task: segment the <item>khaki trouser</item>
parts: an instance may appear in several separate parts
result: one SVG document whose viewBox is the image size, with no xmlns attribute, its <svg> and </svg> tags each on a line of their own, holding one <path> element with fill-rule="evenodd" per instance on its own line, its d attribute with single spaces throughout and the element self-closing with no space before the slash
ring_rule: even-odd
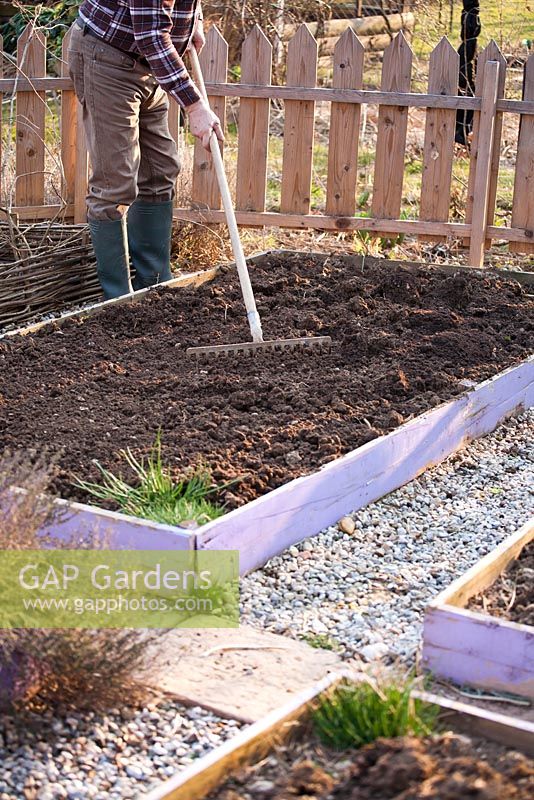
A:
<svg viewBox="0 0 534 800">
<path fill-rule="evenodd" d="M 168 129 L 168 98 L 152 74 L 149 68 L 125 53 L 91 36 L 87 35 L 75 24 L 72 30 L 68 56 L 69 70 L 77 96 L 83 108 L 83 118 L 90 160 L 90 174 L 87 201 L 88 217 L 95 220 L 120 219 L 137 197 L 147 202 L 167 202 L 173 198 L 175 182 L 180 169 L 176 145 Z"/>
</svg>

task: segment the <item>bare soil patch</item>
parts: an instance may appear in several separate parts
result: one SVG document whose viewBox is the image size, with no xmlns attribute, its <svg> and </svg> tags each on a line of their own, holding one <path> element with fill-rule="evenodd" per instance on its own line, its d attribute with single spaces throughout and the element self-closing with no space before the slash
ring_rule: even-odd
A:
<svg viewBox="0 0 534 800">
<path fill-rule="evenodd" d="M 468 608 L 534 627 L 534 541 L 526 546 L 521 552 L 518 559 L 511 562 L 501 576 L 487 589 L 481 594 L 471 599 Z"/>
<path fill-rule="evenodd" d="M 147 453 L 161 429 L 164 459 L 178 471 L 203 461 L 218 482 L 239 479 L 224 498 L 230 507 L 242 504 L 292 479 L 315 469 L 464 390 L 461 380 L 480 381 L 524 359 L 534 348 L 533 302 L 517 282 L 477 275 L 445 274 L 436 269 L 404 267 L 397 263 L 356 257 L 348 262 L 336 256 L 276 254 L 251 270 L 266 338 L 329 334 L 334 342 L 331 352 L 283 352 L 213 360 L 198 365 L 184 356 L 187 345 L 246 341 L 249 336 L 236 273 L 229 267 L 213 282 L 198 289 L 154 290 L 144 302 L 111 308 L 84 321 L 74 320 L 30 335 L 0 342 L 0 447 L 60 451 L 60 472 L 54 487 L 62 496 L 83 501 L 89 499 L 71 485 L 75 475 L 87 480 L 99 479 L 93 458 L 114 471 L 123 470 L 119 450 L 129 446 L 137 455 Z"/>
<path fill-rule="evenodd" d="M 380 739 L 358 751 L 334 754 L 316 745 L 295 745 L 279 749 L 258 765 L 244 769 L 210 796 L 211 800 L 288 800 L 299 797 L 309 800 L 430 800 L 458 800 L 462 798 L 485 800 L 530 800 L 534 787 L 534 762 L 525 756 L 488 742 L 471 740 L 464 736 L 446 735 L 423 739 L 404 737 L 393 739 Z"/>
</svg>

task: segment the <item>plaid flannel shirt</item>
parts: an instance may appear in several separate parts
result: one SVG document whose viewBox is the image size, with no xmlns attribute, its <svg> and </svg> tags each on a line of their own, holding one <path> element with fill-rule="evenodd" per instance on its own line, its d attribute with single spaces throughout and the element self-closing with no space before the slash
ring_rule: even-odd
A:
<svg viewBox="0 0 534 800">
<path fill-rule="evenodd" d="M 177 100 L 180 106 L 187 107 L 200 99 L 200 95 L 189 75 L 181 57 L 186 49 L 194 29 L 196 19 L 201 18 L 200 0 L 84 0 L 79 11 L 80 19 L 95 34 L 109 44 L 123 51 L 137 53 L 146 58 L 156 78 L 162 87 Z"/>
</svg>

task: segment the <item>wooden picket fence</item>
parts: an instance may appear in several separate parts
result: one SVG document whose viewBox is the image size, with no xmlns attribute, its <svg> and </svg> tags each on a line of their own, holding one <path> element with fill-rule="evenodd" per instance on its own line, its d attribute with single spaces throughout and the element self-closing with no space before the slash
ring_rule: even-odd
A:
<svg viewBox="0 0 534 800">
<path fill-rule="evenodd" d="M 252 29 L 242 46 L 241 83 L 228 83 L 227 44 L 214 26 L 209 31 L 201 59 L 212 107 L 224 121 L 228 98 L 240 97 L 236 192 L 237 223 L 246 226 L 270 226 L 337 231 L 366 230 L 378 235 L 415 234 L 433 242 L 456 236 L 469 241 L 471 265 L 480 266 L 491 240 L 507 241 L 513 252 L 534 253 L 534 55 L 525 64 L 523 101 L 504 98 L 506 62 L 494 41 L 479 54 L 475 97 L 458 97 L 458 55 L 447 39 L 442 39 L 430 56 L 428 94 L 411 92 L 412 50 L 400 32 L 384 52 L 380 91 L 362 90 L 364 48 L 350 27 L 338 40 L 333 56 L 332 87 L 317 87 L 317 43 L 306 25 L 300 26 L 287 47 L 286 86 L 271 85 L 272 47 L 259 27 Z M 0 80 L 0 93 L 16 93 L 16 190 L 13 211 L 21 219 L 50 219 L 60 214 L 79 223 L 84 220 L 88 162 L 80 112 L 65 65 L 60 77 L 46 77 L 45 38 L 28 27 L 18 46 L 19 77 Z M 427 109 L 419 219 L 400 219 L 409 107 Z M 176 218 L 212 224 L 224 221 L 215 174 L 209 154 L 198 144 L 195 148 L 190 208 L 176 208 Z M 467 205 L 463 222 L 449 221 L 456 110 L 471 109 L 474 113 L 474 130 L 470 163 Z M 511 227 L 494 225 L 503 114 L 520 115 Z M 363 104 L 379 105 L 371 217 L 356 216 L 356 198 L 360 117 Z M 61 94 L 61 155 L 63 170 L 62 205 L 45 205 L 45 94 L 52 91 Z M 325 214 L 310 213 L 315 104 L 321 100 L 330 103 L 329 148 Z M 285 101 L 280 211 L 266 211 L 270 99 Z M 179 109 L 171 103 L 170 130 L 178 138 Z"/>
</svg>

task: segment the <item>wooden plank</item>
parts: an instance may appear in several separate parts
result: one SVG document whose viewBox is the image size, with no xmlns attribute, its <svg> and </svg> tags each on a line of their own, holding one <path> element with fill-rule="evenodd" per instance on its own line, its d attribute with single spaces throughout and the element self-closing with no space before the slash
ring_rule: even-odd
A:
<svg viewBox="0 0 534 800">
<path fill-rule="evenodd" d="M 58 510 L 58 518 L 53 525 L 46 527 L 39 531 L 39 535 L 52 537 L 63 541 L 76 540 L 80 541 L 87 540 L 91 537 L 101 537 L 106 549 L 149 550 L 195 550 L 195 534 L 177 526 L 167 525 L 133 517 L 117 512 L 108 511 L 92 506 L 57 499 L 54 504 Z"/>
<path fill-rule="evenodd" d="M 530 115 L 534 114 L 534 101 L 524 100 L 520 101 L 514 100 L 504 100 L 502 99 L 497 101 L 497 110 L 507 113 L 515 113 L 521 115 Z"/>
<path fill-rule="evenodd" d="M 187 706 L 199 706 L 209 709 L 219 716 L 251 724 L 256 722 L 302 692 L 303 688 L 312 685 L 341 666 L 340 656 L 332 651 L 313 648 L 303 640 L 296 640 L 244 625 L 230 629 L 201 630 L 209 617 L 201 614 L 188 622 L 188 630 L 178 629 L 167 634 L 163 651 L 159 653 L 151 675 L 145 678 L 145 683 L 157 691 L 172 695 Z M 237 568 L 236 554 L 232 557 Z"/>
<path fill-rule="evenodd" d="M 305 690 L 297 697 L 244 730 L 230 740 L 187 768 L 147 795 L 145 800 L 202 800 L 226 778 L 240 767 L 262 758 L 266 755 L 278 744 L 283 743 L 294 730 L 308 710 L 311 703 L 322 693 L 332 688 L 344 677 L 344 673 L 336 673 L 329 676 L 314 686 Z"/>
<path fill-rule="evenodd" d="M 236 214 L 238 224 L 245 226 L 266 226 L 270 225 L 289 228 L 348 231 L 353 230 L 384 231 L 390 233 L 417 233 L 440 234 L 447 236 L 460 236 L 470 232 L 471 227 L 462 223 L 448 223 L 422 222 L 417 220 L 379 219 L 359 217 L 334 217 L 316 214 L 286 214 L 275 212 L 238 212 Z M 220 211 L 182 209 L 176 209 L 175 218 L 185 221 L 198 221 L 207 224 L 225 222 L 224 212 Z M 524 236 L 523 231 L 518 231 L 517 236 Z M 503 239 L 508 229 L 503 229 Z"/>
<path fill-rule="evenodd" d="M 496 61 L 500 64 L 497 95 L 498 99 L 504 97 L 506 73 L 506 61 L 495 41 L 491 40 L 477 58 L 477 70 L 475 84 L 475 95 L 481 98 L 484 92 L 485 71 L 486 65 L 489 61 Z M 497 108 L 498 112 L 494 129 L 494 141 L 491 154 L 491 170 L 488 188 L 487 224 L 492 225 L 494 221 L 494 214 L 500 154 L 500 145 L 502 126 L 502 114 Z M 476 188 L 476 177 L 480 143 L 479 139 L 480 119 L 480 113 L 475 113 L 473 121 L 473 131 L 471 143 L 471 152 L 468 183 L 466 214 L 466 221 L 471 223 L 473 214 L 475 198 L 479 199 Z M 489 239 L 484 246 L 489 246 L 491 243 Z"/>
<path fill-rule="evenodd" d="M 534 235 L 534 117 L 521 116 L 520 121 L 517 150 L 515 179 L 511 221 L 513 227 L 520 227 L 530 231 L 532 236 Z M 523 100 L 534 100 L 534 54 L 528 58 L 524 69 Z M 510 243 L 509 252 L 534 253 L 534 240 L 531 244 L 519 243 Z"/>
<path fill-rule="evenodd" d="M 487 220 L 487 225 L 493 225 L 495 220 L 495 213 L 498 184 L 498 176 L 500 164 L 503 118 L 503 114 L 497 107 L 495 120 L 494 133 L 493 150 L 491 160 L 491 171 L 489 185 L 489 190 Z M 497 99 L 504 97 L 506 77 L 507 63 L 506 59 L 497 47 L 494 60 L 497 60 L 499 64 L 499 75 L 498 82 Z M 487 238 L 485 244 L 486 250 L 491 247 L 491 239 Z"/>
<path fill-rule="evenodd" d="M 394 106 L 405 106 L 423 108 L 450 108 L 480 111 L 481 97 L 435 96 L 416 93 L 391 93 L 369 90 L 353 92 L 331 88 L 309 88 L 303 87 L 301 92 L 298 88 L 285 86 L 259 87 L 250 85 L 219 82 L 215 84 L 207 82 L 208 93 L 213 96 L 267 98 L 278 99 L 306 99 L 320 101 L 331 101 L 362 104 L 378 104 Z M 17 92 L 54 91 L 73 89 L 71 79 L 47 77 L 32 79 L 31 83 L 24 79 L 0 78 L 0 92 L 11 93 L 16 86 Z M 496 110 L 521 115 L 534 115 L 534 101 L 527 101 L 499 99 Z"/>
<path fill-rule="evenodd" d="M 270 101 L 266 99 L 243 98 L 240 102 L 239 111 L 239 128 L 236 193 L 236 208 L 241 210 L 264 211 L 266 191 Z M 270 86 L 272 66 L 272 47 L 259 26 L 255 25 L 243 43 L 241 59 L 241 80 L 253 84 Z"/>
<path fill-rule="evenodd" d="M 321 87 L 297 89 L 289 86 L 258 87 L 244 84 L 212 84 L 207 87 L 211 94 L 229 97 L 252 97 L 288 100 L 299 99 L 366 104 L 377 104 L 387 106 L 403 106 L 418 108 L 452 108 L 478 111 L 481 106 L 481 97 L 474 97 L 433 95 L 405 92 L 386 92 L 370 90 L 356 90 L 352 91 Z M 534 115 L 534 101 L 498 100 L 497 110 L 512 113 L 527 115 Z"/>
<path fill-rule="evenodd" d="M 451 606 L 443 606 L 439 608 L 429 607 L 424 621 L 422 666 L 434 675 L 448 679 L 459 684 L 466 684 L 501 692 L 513 693 L 534 699 L 534 628 Z"/>
<path fill-rule="evenodd" d="M 89 161 L 86 137 L 83 118 L 84 112 L 82 105 L 78 102 L 76 105 L 76 114 L 77 118 L 76 131 L 76 149 L 75 172 L 74 201 L 74 221 L 76 225 L 87 222 L 87 214 L 86 199 L 88 183 Z"/>
<path fill-rule="evenodd" d="M 148 287 L 127 295 L 100 302 L 87 306 L 82 309 L 63 313 L 60 317 L 31 324 L 18 329 L 0 334 L 0 339 L 21 335 L 27 335 L 48 327 L 54 328 L 70 319 L 83 319 L 99 313 L 106 308 L 142 301 L 149 291 L 154 291 L 154 287 Z M 158 287 L 165 287 L 176 289 L 191 286 L 199 286 L 215 278 L 218 273 L 218 267 L 211 269 L 187 273 L 158 284 Z"/>
<path fill-rule="evenodd" d="M 74 214 L 74 204 L 69 204 L 65 206 L 57 204 L 49 204 L 51 205 L 33 206 L 16 206 L 11 209 L 11 213 L 17 215 L 19 219 L 25 221 L 29 220 L 34 221 L 52 219 L 60 216 L 63 222 L 64 219 L 73 218 Z M 6 215 L 4 211 L 0 209 L 0 219 L 5 219 Z"/>
<path fill-rule="evenodd" d="M 372 201 L 372 217 L 397 219 L 400 215 L 404 169 L 404 163 L 408 116 L 407 107 L 398 107 L 389 108 L 380 107 L 379 112 Z M 410 90 L 412 57 L 412 51 L 403 34 L 399 33 L 384 53 L 381 84 L 381 91 L 386 92 L 406 92 Z"/>
<path fill-rule="evenodd" d="M 194 149 L 192 191 L 191 196 L 194 203 L 208 208 L 219 209 L 221 205 L 220 195 L 217 178 L 211 155 L 196 139 Z M 206 44 L 199 56 L 200 63 L 205 80 L 215 83 L 225 82 L 227 78 L 228 64 L 228 45 L 215 25 L 212 25 L 206 34 Z M 226 122 L 226 100 L 224 96 L 212 95 L 208 89 L 208 99 L 212 109 L 220 119 L 224 131 Z M 220 144 L 221 154 L 224 146 Z"/>
<path fill-rule="evenodd" d="M 430 605 L 435 608 L 444 605 L 450 605 L 462 607 L 466 605 L 469 599 L 488 588 L 506 568 L 511 561 L 517 558 L 522 549 L 534 538 L 534 516 L 519 529 L 456 580 L 433 600 Z"/>
<path fill-rule="evenodd" d="M 358 150 L 361 107 L 357 105 L 332 103 L 330 124 L 326 205 L 326 214 L 353 216 L 356 209 L 356 200 L 355 196 L 358 164 Z M 357 37 L 349 27 L 337 43 L 334 56 L 334 65 L 333 84 L 336 88 L 347 89 L 360 89 L 362 85 L 364 52 Z"/>
<path fill-rule="evenodd" d="M 420 211 L 421 220 L 447 221 L 449 214 L 452 169 L 454 154 L 456 114 L 455 110 L 435 109 L 428 109 L 426 116 L 425 136 L 423 154 L 423 166 Z M 428 93 L 435 94 L 452 95 L 458 89 L 459 55 L 444 36 L 430 55 Z M 421 237 L 423 241 L 434 242 L 441 242 L 443 237 Z"/>
<path fill-rule="evenodd" d="M 474 201 L 472 205 L 471 218 L 472 225 L 469 258 L 471 266 L 479 267 L 483 266 L 489 203 L 490 203 L 490 187 L 492 172 L 492 159 L 496 118 L 496 103 L 499 84 L 499 61 L 487 61 L 484 70 L 484 81 L 482 95 L 482 105 L 478 123 L 476 170 L 474 181 Z"/>
<path fill-rule="evenodd" d="M 492 711 L 475 705 L 457 701 L 427 691 L 413 691 L 411 696 L 431 704 L 438 705 L 441 709 L 441 714 L 445 722 L 454 729 L 469 734 L 488 738 L 509 747 L 515 748 L 529 755 L 534 755 L 534 723 Z"/>
<path fill-rule="evenodd" d="M 63 172 L 62 179 L 62 198 L 65 203 L 73 203 L 75 198 L 76 164 L 76 146 L 78 117 L 77 112 L 77 99 L 73 89 L 61 91 L 61 159 Z M 64 77 L 68 75 L 68 50 L 72 27 L 66 34 L 62 43 L 62 52 L 61 73 Z"/>
<path fill-rule="evenodd" d="M 403 485 L 431 466 L 439 463 L 471 440 L 490 432 L 509 415 L 534 404 L 534 356 L 519 365 L 503 372 L 453 400 L 434 409 L 401 426 L 390 434 L 376 439 L 327 465 L 317 472 L 297 479 L 203 527 L 197 534 L 197 547 L 212 549 L 239 549 L 241 553 L 241 570 L 247 572 L 262 565 L 270 558 L 305 537 L 314 535 L 335 522 L 345 514 L 361 508 Z"/>
<path fill-rule="evenodd" d="M 389 233 L 422 234 L 446 236 L 465 236 L 471 233 L 471 224 L 455 222 L 450 223 L 422 221 L 418 220 L 380 219 L 357 217 L 335 217 L 317 214 L 283 214 L 276 212 L 237 212 L 236 216 L 239 225 L 252 227 L 273 226 L 300 229 L 333 230 L 341 231 L 362 230 L 377 231 Z M 224 211 L 192 210 L 188 208 L 180 208 L 175 211 L 175 218 L 184 221 L 192 221 L 208 224 L 225 222 Z M 504 241 L 532 242 L 532 237 L 529 230 L 491 226 L 486 229 L 493 238 Z"/>
<path fill-rule="evenodd" d="M 283 163 L 280 208 L 282 212 L 305 214 L 309 212 L 311 203 L 311 184 L 313 152 L 315 101 L 300 99 L 285 102 L 285 112 L 283 148 Z M 302 24 L 288 46 L 286 66 L 286 82 L 288 86 L 314 87 L 316 83 L 317 65 L 317 43 L 306 26 Z"/>
<path fill-rule="evenodd" d="M 44 201 L 45 137 L 45 125 L 46 101 L 44 92 L 34 92 L 17 95 L 16 108 L 16 176 L 15 201 L 17 205 L 42 205 Z M 46 42 L 42 33 L 35 30 L 33 24 L 29 23 L 17 42 L 17 62 L 20 73 L 28 78 L 44 76 L 46 72 Z"/>
<path fill-rule="evenodd" d="M 4 78 L 0 79 L 0 91 L 10 93 L 15 90 L 19 93 L 30 93 L 52 91 L 73 90 L 73 85 L 70 77 L 33 77 L 30 81 L 22 75 L 16 78 Z"/>
</svg>

